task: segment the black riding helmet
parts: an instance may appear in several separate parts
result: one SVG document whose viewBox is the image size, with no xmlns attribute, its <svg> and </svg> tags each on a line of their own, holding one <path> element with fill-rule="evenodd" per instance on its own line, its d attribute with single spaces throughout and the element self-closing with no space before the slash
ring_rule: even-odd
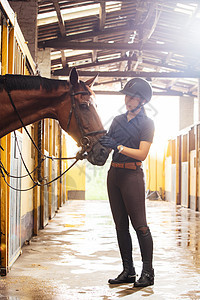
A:
<svg viewBox="0 0 200 300">
<path fill-rule="evenodd" d="M 142 99 L 146 100 L 146 103 L 150 101 L 152 96 L 152 88 L 148 81 L 144 80 L 146 79 L 138 78 L 134 78 L 129 81 L 128 81 L 124 87 L 120 92 L 126 95 L 134 97 L 134 96 L 139 95 Z"/>
</svg>

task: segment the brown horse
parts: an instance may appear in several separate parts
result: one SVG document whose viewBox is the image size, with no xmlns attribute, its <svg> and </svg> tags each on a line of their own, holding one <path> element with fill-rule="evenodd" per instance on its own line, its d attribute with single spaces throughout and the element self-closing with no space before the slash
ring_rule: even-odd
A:
<svg viewBox="0 0 200 300">
<path fill-rule="evenodd" d="M 45 118 L 52 118 L 58 120 L 61 127 L 73 137 L 79 146 L 83 146 L 85 150 L 88 154 L 87 158 L 90 163 L 97 165 L 103 165 L 108 157 L 109 151 L 100 144 L 98 140 L 104 133 L 104 129 L 95 107 L 94 94 L 90 88 L 96 78 L 94 78 L 85 82 L 79 81 L 78 74 L 75 68 L 73 68 L 70 75 L 70 82 L 61 80 L 49 79 L 37 76 L 13 75 L 8 75 L 0 76 L 0 137 L 1 137 L 21 127 L 35 122 Z"/>
</svg>

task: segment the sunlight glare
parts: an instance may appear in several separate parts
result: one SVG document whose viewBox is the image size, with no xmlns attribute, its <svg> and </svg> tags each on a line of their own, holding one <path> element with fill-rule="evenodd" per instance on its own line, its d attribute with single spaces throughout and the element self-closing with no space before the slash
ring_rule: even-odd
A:
<svg viewBox="0 0 200 300">
<path fill-rule="evenodd" d="M 166 144 L 168 139 L 177 134 L 179 129 L 179 98 L 170 96 L 171 97 L 163 96 L 154 96 L 151 101 L 149 106 L 146 106 L 146 112 L 149 117 L 153 119 L 155 126 L 155 131 L 154 142 L 155 146 L 162 147 Z M 118 115 L 126 112 L 126 108 L 124 102 L 124 95 L 96 95 L 96 101 L 98 109 L 98 112 L 101 118 L 103 124 L 106 130 L 108 130 L 114 117 Z"/>
</svg>

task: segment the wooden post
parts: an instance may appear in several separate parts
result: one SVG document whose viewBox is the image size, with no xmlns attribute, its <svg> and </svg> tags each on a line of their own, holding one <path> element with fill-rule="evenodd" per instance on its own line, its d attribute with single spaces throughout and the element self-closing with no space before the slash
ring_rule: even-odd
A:
<svg viewBox="0 0 200 300">
<path fill-rule="evenodd" d="M 162 200 L 165 200 L 165 169 L 166 155 L 166 151 L 164 151 L 163 160 L 163 168 L 162 172 L 163 170 L 162 175 L 162 192 L 161 196 Z"/>
<path fill-rule="evenodd" d="M 14 72 L 14 55 L 15 51 L 14 36 L 14 27 L 10 29 L 9 34 L 9 39 L 8 56 L 8 72 L 9 74 L 13 74 Z"/>
<path fill-rule="evenodd" d="M 8 219 L 9 213 L 8 207 L 9 201 L 9 189 L 5 182 L 4 181 L 2 175 L 1 178 L 1 191 L 0 196 L 1 218 L 1 226 L 0 230 L 1 234 L 1 275 L 7 275 L 8 259 L 8 223 L 9 217 Z M 2 39 L 2 60 L 1 71 L 2 75 L 6 74 L 7 72 L 8 60 L 8 28 L 5 20 L 3 20 Z M 7 170 L 9 173 L 10 169 L 7 169 L 9 164 L 8 165 L 9 154 L 10 152 L 8 148 L 8 141 L 10 137 L 11 136 L 6 136 L 1 139 L 1 146 L 3 147 L 4 151 L 0 150 L 1 152 L 1 161 L 4 166 Z"/>
<path fill-rule="evenodd" d="M 176 204 L 179 205 L 180 205 L 181 201 L 181 166 L 180 168 L 181 160 L 181 137 L 179 136 L 177 136 L 176 143 Z"/>
<path fill-rule="evenodd" d="M 195 196 L 195 210 L 197 210 L 197 206 L 198 190 L 198 185 L 199 169 L 199 151 L 198 140 L 199 130 L 198 125 L 195 125 L 195 142 L 196 158 L 195 166 L 196 168 L 196 181 Z"/>
<path fill-rule="evenodd" d="M 60 126 L 58 125 L 57 131 L 58 133 L 58 157 L 61 158 L 62 156 L 62 130 Z M 62 176 L 59 180 L 58 178 L 58 202 L 57 209 L 62 206 Z M 60 161 L 58 161 L 57 168 L 57 175 L 60 176 L 62 171 L 62 162 Z"/>
<path fill-rule="evenodd" d="M 1 194 L 0 198 L 1 214 L 1 275 L 6 275 L 7 273 L 8 259 L 8 225 L 8 205 L 9 195 L 7 187 L 1 175 Z M 6 152 L 7 146 L 7 137 L 5 137 L 1 139 L 1 146 L 6 150 L 2 151 L 1 149 L 1 161 L 6 168 L 7 168 L 7 156 Z"/>
<path fill-rule="evenodd" d="M 67 198 L 66 193 L 67 195 L 66 184 L 66 177 L 67 175 L 65 174 L 62 179 L 62 198 L 63 204 L 66 202 Z M 67 157 L 66 140 L 65 134 L 63 134 L 62 137 L 62 155 L 63 157 Z M 65 161 L 61 161 L 61 172 L 65 171 L 67 169 L 68 163 L 67 165 L 67 160 L 63 160 Z"/>
<path fill-rule="evenodd" d="M 51 118 L 49 121 L 49 156 L 52 156 L 53 154 L 53 139 L 52 141 L 53 133 L 53 121 Z M 51 214 L 52 208 L 52 186 L 50 183 L 49 188 L 49 219 L 53 218 L 52 217 L 52 212 Z M 52 161 L 50 158 L 49 163 L 49 181 L 53 180 L 52 179 Z"/>
<path fill-rule="evenodd" d="M 37 235 L 38 233 L 38 186 L 36 186 L 33 190 L 33 210 L 34 214 L 33 223 L 33 231 L 34 235 Z M 37 146 L 38 142 L 38 123 L 35 123 L 34 126 L 34 140 Z M 38 164 L 38 154 L 36 149 L 35 149 L 34 162 L 34 166 L 35 168 Z M 34 172 L 34 181 L 36 181 L 37 183 L 38 177 L 38 171 Z"/>
<path fill-rule="evenodd" d="M 188 193 L 187 206 L 189 209 L 190 205 L 190 132 L 188 132 L 187 135 L 187 154 L 188 170 Z"/>
<path fill-rule="evenodd" d="M 44 204 L 45 206 L 44 199 L 44 186 L 41 186 L 40 189 L 40 195 L 41 209 L 40 220 L 41 224 L 41 228 L 44 228 L 45 224 L 44 215 Z M 41 151 L 44 155 L 44 120 L 42 120 L 41 123 Z M 41 173 L 42 183 L 45 183 L 44 178 L 44 163 L 45 162 L 41 163 Z M 40 158 L 43 159 L 43 157 Z"/>
</svg>

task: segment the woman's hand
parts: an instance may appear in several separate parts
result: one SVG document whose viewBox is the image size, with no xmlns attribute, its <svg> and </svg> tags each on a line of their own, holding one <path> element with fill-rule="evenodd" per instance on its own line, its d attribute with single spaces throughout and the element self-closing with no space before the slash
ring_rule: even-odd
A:
<svg viewBox="0 0 200 300">
<path fill-rule="evenodd" d="M 117 140 L 115 140 L 111 137 L 107 135 L 104 136 L 99 139 L 100 144 L 103 146 L 107 148 L 110 148 L 114 150 L 117 150 L 117 146 L 120 144 L 115 141 Z"/>
</svg>

